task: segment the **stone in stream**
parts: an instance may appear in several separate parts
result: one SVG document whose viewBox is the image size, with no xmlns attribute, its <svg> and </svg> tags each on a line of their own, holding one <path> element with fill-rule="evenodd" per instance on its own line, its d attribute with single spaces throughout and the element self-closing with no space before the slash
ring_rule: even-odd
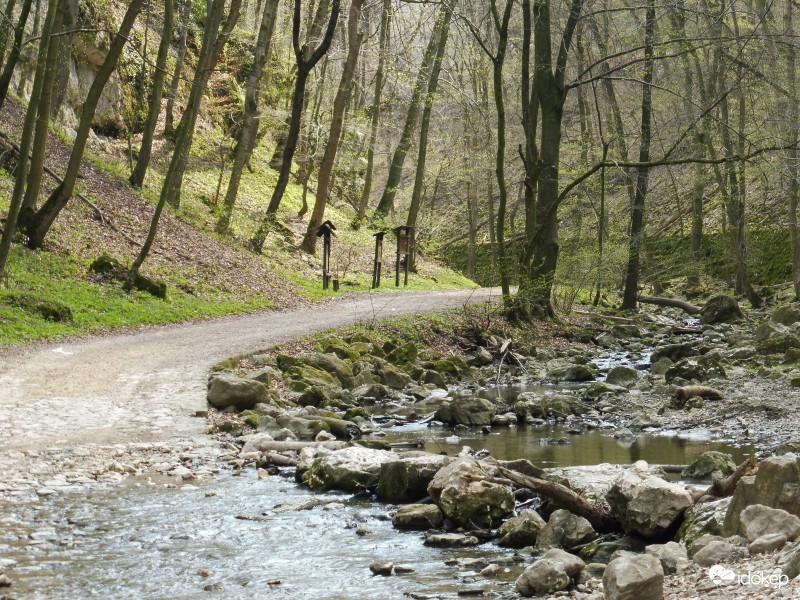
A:
<svg viewBox="0 0 800 600">
<path fill-rule="evenodd" d="M 703 382 L 713 379 L 726 378 L 727 374 L 718 359 L 712 356 L 706 355 L 697 357 L 682 359 L 666 371 L 665 376 L 665 382 L 670 383 L 679 379 L 690 381 L 694 380 L 699 382 Z"/>
<path fill-rule="evenodd" d="M 744 316 L 735 298 L 725 295 L 718 295 L 711 298 L 702 309 L 700 315 L 700 320 L 701 324 L 734 323 L 742 320 Z"/>
<path fill-rule="evenodd" d="M 334 489 L 350 492 L 354 492 L 374 486 L 378 483 L 380 471 L 383 464 L 397 460 L 397 454 L 389 451 L 369 449 L 357 446 L 352 446 L 315 459 L 303 478 L 312 490 L 329 490 Z"/>
<path fill-rule="evenodd" d="M 787 540 L 792 541 L 800 535 L 800 518 L 780 509 L 775 509 L 759 504 L 747 506 L 740 514 L 741 530 L 750 543 L 763 535 L 776 534 L 783 535 Z"/>
<path fill-rule="evenodd" d="M 549 594 L 566 589 L 571 584 L 571 578 L 567 573 L 565 567 L 560 561 L 543 558 L 536 561 L 523 572 L 517 579 L 515 583 L 516 590 L 522 595 L 528 597 Z"/>
<path fill-rule="evenodd" d="M 412 504 L 400 508 L 392 517 L 392 523 L 396 528 L 401 529 L 426 530 L 439 528 L 443 523 L 444 516 L 438 507 L 432 504 Z"/>
<path fill-rule="evenodd" d="M 519 421 L 529 423 L 534 419 L 539 418 L 543 419 L 573 415 L 580 415 L 587 411 L 578 397 L 565 394 L 542 395 L 534 392 L 524 392 L 518 395 L 514 410 Z"/>
<path fill-rule="evenodd" d="M 495 469 L 491 465 L 469 458 L 458 458 L 449 463 L 437 472 L 428 487 L 428 493 L 441 509 L 445 516 L 453 520 L 456 524 L 471 528 L 492 528 L 515 508 L 515 498 L 510 487 L 490 482 L 483 479 Z"/>
<path fill-rule="evenodd" d="M 523 510 L 518 516 L 508 519 L 499 529 L 497 533 L 498 545 L 502 547 L 520 548 L 535 545 L 539 532 L 545 527 L 546 523 L 538 513 L 532 510 Z"/>
<path fill-rule="evenodd" d="M 571 364 L 554 368 L 548 371 L 546 375 L 546 379 L 558 382 L 562 381 L 569 382 L 583 382 L 595 380 L 595 376 L 590 369 L 583 365 Z"/>
<path fill-rule="evenodd" d="M 452 400 L 445 400 L 434 415 L 434 419 L 450 425 L 459 425 L 478 426 L 491 425 L 496 413 L 496 406 L 489 400 L 478 397 L 468 397 L 464 398 L 456 398 Z"/>
<path fill-rule="evenodd" d="M 592 527 L 588 520 L 572 513 L 565 509 L 559 509 L 552 513 L 546 525 L 539 531 L 536 544 L 537 549 L 562 548 L 571 548 L 593 540 L 598 535 Z"/>
<path fill-rule="evenodd" d="M 731 455 L 717 451 L 705 451 L 689 465 L 682 470 L 681 477 L 687 479 L 718 479 L 729 475 L 735 471 L 736 465 Z"/>
<path fill-rule="evenodd" d="M 650 545 L 645 548 L 645 553 L 656 557 L 660 560 L 664 574 L 673 574 L 689 565 L 689 561 L 686 547 L 678 543 L 672 541 L 665 544 L 656 544 Z"/>
<path fill-rule="evenodd" d="M 379 576 L 388 576 L 392 574 L 394 567 L 394 562 L 375 562 L 369 565 L 370 570 L 374 575 Z"/>
<path fill-rule="evenodd" d="M 742 533 L 740 515 L 745 508 L 751 505 L 758 504 L 773 508 L 779 508 L 800 517 L 800 458 L 792 452 L 779 456 L 772 456 L 760 461 L 757 475 L 742 477 L 738 483 L 725 516 L 724 531 L 729 535 Z"/>
<path fill-rule="evenodd" d="M 720 540 L 713 540 L 704 545 L 701 549 L 693 554 L 692 559 L 696 564 L 702 567 L 709 567 L 718 564 L 730 562 L 743 556 L 745 550 L 743 547 L 735 545 L 727 541 L 719 539 Z"/>
<path fill-rule="evenodd" d="M 657 557 L 645 554 L 630 556 L 624 556 L 610 562 L 603 574 L 603 589 L 607 600 L 660 600 L 663 596 L 664 573 L 660 561 Z"/>
<path fill-rule="evenodd" d="M 788 326 L 800 321 L 800 303 L 793 303 L 781 306 L 774 310 L 770 318 L 773 322 Z"/>
<path fill-rule="evenodd" d="M 221 373 L 213 376 L 209 383 L 207 398 L 209 404 L 217 408 L 232 406 L 239 410 L 252 409 L 256 404 L 269 402 L 271 398 L 269 389 L 261 382 L 226 373 Z"/>
<path fill-rule="evenodd" d="M 609 384 L 622 386 L 627 388 L 635 386 L 639 379 L 639 373 L 637 370 L 627 366 L 622 365 L 618 365 L 609 370 L 605 381 Z"/>
<path fill-rule="evenodd" d="M 616 481 L 606 496 L 612 514 L 620 523 L 626 532 L 636 534 L 645 539 L 656 539 L 673 533 L 685 511 L 693 504 L 690 494 L 681 486 L 650 475 L 643 476 L 635 471 L 629 471 L 622 474 Z"/>
<path fill-rule="evenodd" d="M 748 545 L 748 553 L 751 555 L 770 552 L 781 548 L 787 543 L 787 539 L 785 535 L 780 533 L 774 533 L 765 535 L 759 536 Z"/>
<path fill-rule="evenodd" d="M 418 501 L 428 495 L 427 488 L 435 475 L 444 464 L 446 456 L 425 453 L 408 453 L 392 462 L 388 462 L 381 465 L 378 484 L 376 492 L 381 501 L 401 503 Z"/>
</svg>

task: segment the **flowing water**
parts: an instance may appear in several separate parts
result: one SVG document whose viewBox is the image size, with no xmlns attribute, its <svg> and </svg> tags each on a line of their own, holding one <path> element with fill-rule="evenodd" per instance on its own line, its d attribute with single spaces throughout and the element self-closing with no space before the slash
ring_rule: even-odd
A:
<svg viewBox="0 0 800 600">
<path fill-rule="evenodd" d="M 290 471 L 259 480 L 254 469 L 246 469 L 238 476 L 225 469 L 215 478 L 177 486 L 165 479 L 133 478 L 115 486 L 93 486 L 37 500 L 0 501 L 0 567 L 14 563 L 12 596 L 21 599 L 113 598 L 184 599 L 202 597 L 231 599 L 260 598 L 392 599 L 412 593 L 454 598 L 459 590 L 513 591 L 513 581 L 524 566 L 513 559 L 513 552 L 488 543 L 471 550 L 424 547 L 421 532 L 396 532 L 386 516 L 397 507 L 333 493 L 323 506 L 271 515 L 270 509 L 319 497 L 293 482 Z M 519 427 L 482 434 L 478 429 L 454 434 L 453 430 L 414 424 L 391 428 L 384 439 L 392 442 L 423 439 L 427 450 L 456 454 L 463 445 L 487 449 L 498 458 L 527 458 L 539 466 L 627 463 L 642 459 L 654 464 L 687 464 L 706 449 L 718 449 L 732 453 L 737 461 L 754 451 L 696 433 L 690 438 L 654 433 L 623 441 L 614 439 L 601 422 L 598 429 L 571 436 L 563 426 Z M 413 566 L 412 574 L 389 577 L 372 576 L 368 566 L 378 560 Z M 502 565 L 501 575 L 486 579 L 477 573 L 491 561 Z M 478 563 L 464 564 L 470 558 L 482 558 Z"/>
</svg>

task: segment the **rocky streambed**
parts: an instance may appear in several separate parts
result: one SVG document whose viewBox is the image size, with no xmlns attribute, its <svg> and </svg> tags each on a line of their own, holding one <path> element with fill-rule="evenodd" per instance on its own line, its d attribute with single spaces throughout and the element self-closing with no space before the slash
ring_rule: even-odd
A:
<svg viewBox="0 0 800 600">
<path fill-rule="evenodd" d="M 800 532 L 800 464 L 795 456 L 797 392 L 795 386 L 800 311 L 789 305 L 770 313 L 724 316 L 696 324 L 666 310 L 635 322 L 600 327 L 583 343 L 561 341 L 551 346 L 506 337 L 503 331 L 474 329 L 456 341 L 423 343 L 364 329 L 228 361 L 209 375 L 209 423 L 222 445 L 165 450 L 164 456 L 128 462 L 121 448 L 115 484 L 76 480 L 81 468 L 30 493 L 1 501 L 4 531 L 0 547 L 9 596 L 50 598 L 57 584 L 63 597 L 193 597 L 202 590 L 228 598 L 262 595 L 323 598 L 566 595 L 577 597 L 793 597 L 800 560 L 795 540 Z M 740 479 L 732 498 L 700 497 L 751 455 L 761 461 Z M 551 497 L 541 485 L 569 490 L 589 504 L 588 513 L 572 498 Z"/>
</svg>

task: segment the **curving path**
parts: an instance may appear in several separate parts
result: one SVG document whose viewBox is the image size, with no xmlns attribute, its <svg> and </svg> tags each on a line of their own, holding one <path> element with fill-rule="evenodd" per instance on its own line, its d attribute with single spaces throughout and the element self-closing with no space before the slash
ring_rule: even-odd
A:
<svg viewBox="0 0 800 600">
<path fill-rule="evenodd" d="M 111 335 L 29 349 L 0 358 L 0 466 L 0 480 L 24 459 L 24 452 L 49 451 L 86 444 L 109 444 L 184 440 L 197 443 L 206 421 L 193 417 L 195 411 L 204 409 L 207 371 L 212 364 L 231 356 L 250 352 L 330 328 L 401 314 L 433 312 L 497 296 L 497 290 L 480 289 L 416 293 L 386 293 L 350 296 L 319 306 L 288 312 L 271 312 L 154 329 L 141 332 Z"/>
</svg>

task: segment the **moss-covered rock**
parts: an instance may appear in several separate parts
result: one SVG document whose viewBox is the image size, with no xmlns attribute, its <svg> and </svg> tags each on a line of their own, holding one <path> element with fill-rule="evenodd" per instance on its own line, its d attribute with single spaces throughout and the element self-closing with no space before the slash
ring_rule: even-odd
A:
<svg viewBox="0 0 800 600">
<path fill-rule="evenodd" d="M 45 300 L 26 294 L 5 294 L 0 297 L 2 302 L 8 305 L 19 307 L 27 312 L 38 315 L 48 321 L 59 322 L 71 322 L 73 317 L 70 307 L 64 304 L 50 300 Z"/>
<path fill-rule="evenodd" d="M 381 500 L 389 502 L 403 503 L 417 501 L 427 496 L 427 488 L 436 473 L 442 467 L 446 457 L 432 454 L 422 454 L 420 455 L 404 457 L 395 461 L 382 464 L 376 493 Z"/>
<path fill-rule="evenodd" d="M 518 516 L 510 518 L 497 531 L 498 544 L 503 547 L 518 548 L 535 545 L 539 533 L 546 523 L 538 513 L 532 510 L 523 510 Z"/>
<path fill-rule="evenodd" d="M 352 446 L 315 459 L 308 471 L 302 477 L 312 490 L 329 490 L 334 489 L 349 492 L 354 492 L 377 485 L 382 465 L 397 460 L 396 453 L 380 450 L 374 450 L 357 446 Z"/>
<path fill-rule="evenodd" d="M 716 451 L 707 451 L 702 454 L 682 471 L 681 476 L 687 479 L 717 479 L 731 474 L 736 468 L 736 464 L 731 455 Z"/>
<path fill-rule="evenodd" d="M 331 387 L 341 387 L 339 380 L 333 375 L 320 369 L 314 367 L 302 365 L 298 365 L 292 367 L 285 371 L 284 376 L 294 381 L 299 381 L 304 383 L 308 386 Z"/>
<path fill-rule="evenodd" d="M 392 516 L 392 524 L 399 529 L 426 530 L 439 528 L 443 524 L 444 516 L 438 507 L 433 504 L 412 504 L 401 508 Z"/>
<path fill-rule="evenodd" d="M 312 367 L 327 372 L 335 377 L 342 387 L 351 388 L 354 386 L 354 377 L 351 364 L 341 359 L 334 354 L 330 354 L 315 352 L 306 358 L 306 362 Z"/>
<path fill-rule="evenodd" d="M 216 374 L 210 381 L 207 396 L 208 404 L 217 408 L 224 408 L 232 406 L 239 410 L 252 409 L 257 403 L 267 403 L 272 399 L 268 389 L 260 382 L 226 373 Z"/>
<path fill-rule="evenodd" d="M 445 400 L 434 415 L 434 419 L 450 425 L 459 425 L 478 426 L 491 425 L 496 413 L 496 407 L 491 401 L 478 397 L 468 397 L 464 398 L 456 398 L 452 400 Z"/>
<path fill-rule="evenodd" d="M 339 358 L 343 360 L 349 360 L 354 362 L 358 360 L 363 352 L 361 352 L 352 345 L 337 338 L 328 338 L 319 343 L 318 348 L 323 353 L 330 354 L 334 354 Z"/>
<path fill-rule="evenodd" d="M 705 355 L 699 357 L 684 359 L 680 360 L 666 371 L 665 376 L 666 383 L 670 383 L 677 378 L 692 381 L 704 382 L 716 378 L 724 378 L 727 376 L 724 368 L 720 362 L 712 356 Z"/>
<path fill-rule="evenodd" d="M 404 366 L 412 365 L 416 362 L 418 350 L 415 344 L 411 343 L 407 343 L 393 349 L 393 350 L 386 355 L 386 360 L 395 365 Z"/>
</svg>

